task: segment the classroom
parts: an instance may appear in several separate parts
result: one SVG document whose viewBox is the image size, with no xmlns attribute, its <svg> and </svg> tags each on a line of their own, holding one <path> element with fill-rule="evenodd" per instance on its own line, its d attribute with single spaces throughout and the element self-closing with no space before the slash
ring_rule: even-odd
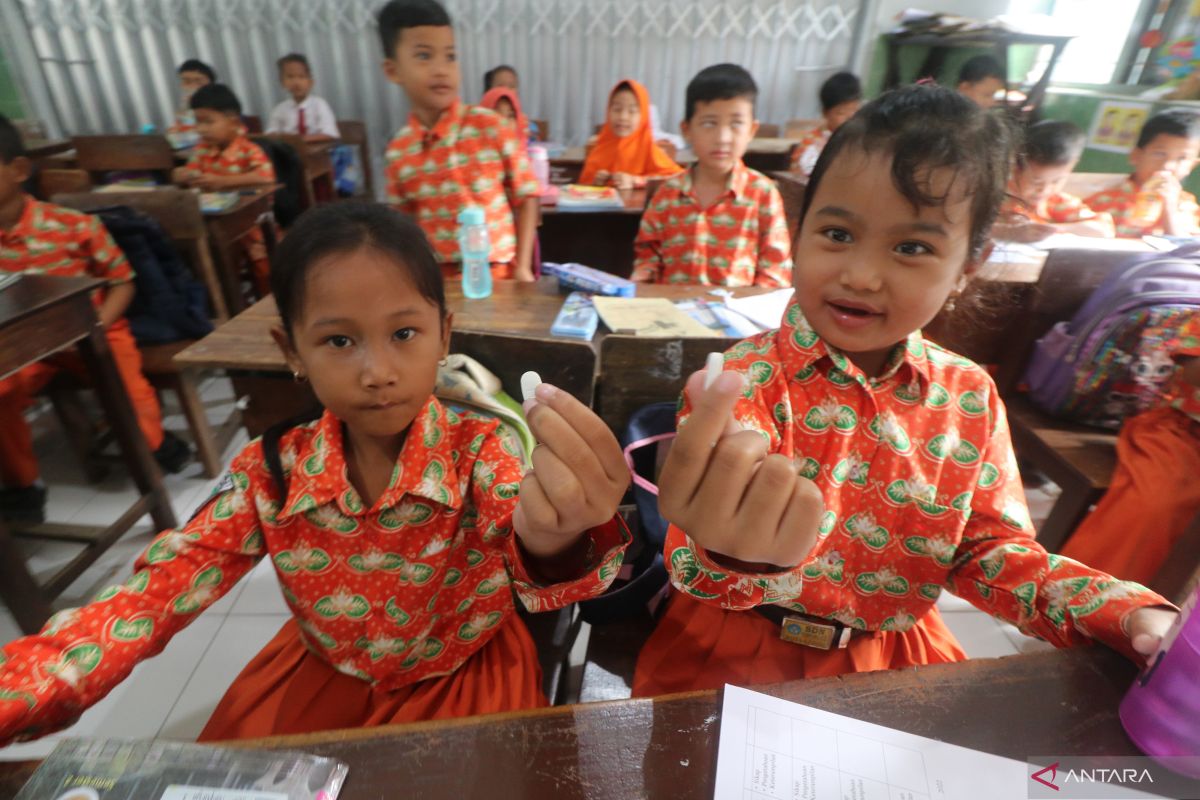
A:
<svg viewBox="0 0 1200 800">
<path fill-rule="evenodd" d="M 174 0 L 17 0 L 0 5 L 0 800 L 324 800 L 387 797 L 837 798 L 1200 797 L 1200 160 L 1200 3 L 1195 0 Z"/>
</svg>

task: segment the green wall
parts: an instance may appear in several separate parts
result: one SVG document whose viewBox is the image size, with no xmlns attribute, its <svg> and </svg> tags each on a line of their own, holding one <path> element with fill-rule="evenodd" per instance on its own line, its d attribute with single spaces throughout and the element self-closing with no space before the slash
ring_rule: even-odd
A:
<svg viewBox="0 0 1200 800">
<path fill-rule="evenodd" d="M 952 88 L 957 87 L 957 80 L 962 64 L 970 58 L 982 54 L 995 55 L 995 48 L 987 47 L 976 48 L 966 47 L 956 47 L 946 55 L 940 74 L 934 76 L 939 84 Z M 1009 47 L 1008 74 L 1010 84 L 1019 85 L 1036 60 L 1038 45 L 1014 45 Z M 873 52 L 872 61 L 864 83 L 867 96 L 874 96 L 882 90 L 887 68 L 887 47 L 885 37 L 881 35 L 877 40 Z M 901 47 L 899 57 L 901 83 L 909 83 L 923 76 L 917 74 L 925 60 L 931 48 L 927 46 L 906 45 Z"/>
<path fill-rule="evenodd" d="M 0 113 L 14 119 L 22 119 L 25 115 L 22 98 L 18 90 L 12 73 L 10 64 L 7 59 L 4 51 L 0 48 Z"/>
</svg>

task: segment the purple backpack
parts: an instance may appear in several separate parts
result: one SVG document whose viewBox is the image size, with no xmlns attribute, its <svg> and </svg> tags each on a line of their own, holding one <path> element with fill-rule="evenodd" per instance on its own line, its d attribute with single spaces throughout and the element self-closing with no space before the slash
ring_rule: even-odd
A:
<svg viewBox="0 0 1200 800">
<path fill-rule="evenodd" d="M 1164 343 L 1174 337 L 1187 319 L 1200 312 L 1200 246 L 1189 245 L 1168 253 L 1139 255 L 1108 276 L 1068 322 L 1059 322 L 1037 342 L 1023 379 L 1033 403 L 1050 415 L 1097 427 L 1118 429 L 1125 417 L 1150 408 L 1175 370 Z"/>
</svg>

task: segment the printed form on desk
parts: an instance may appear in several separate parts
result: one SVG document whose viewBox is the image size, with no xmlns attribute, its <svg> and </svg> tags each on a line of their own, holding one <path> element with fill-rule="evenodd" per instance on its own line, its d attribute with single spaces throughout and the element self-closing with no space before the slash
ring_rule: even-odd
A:
<svg viewBox="0 0 1200 800">
<path fill-rule="evenodd" d="M 1006 800 L 1029 797 L 1030 769 L 1026 762 L 977 751 L 828 712 L 726 684 L 719 739 L 715 800 L 980 800 Z M 1112 797 L 1156 797 L 1113 785 Z"/>
</svg>

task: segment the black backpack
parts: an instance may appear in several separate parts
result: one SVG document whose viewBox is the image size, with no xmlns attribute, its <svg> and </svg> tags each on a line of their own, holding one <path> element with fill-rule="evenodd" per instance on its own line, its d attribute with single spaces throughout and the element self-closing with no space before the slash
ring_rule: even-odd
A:
<svg viewBox="0 0 1200 800">
<path fill-rule="evenodd" d="M 254 143 L 260 147 L 271 161 L 276 175 L 276 181 L 284 186 L 275 195 L 273 209 L 274 216 L 280 227 L 287 229 L 301 212 L 301 199 L 303 191 L 304 172 L 302 163 L 294 148 L 285 142 L 265 137 L 250 137 Z"/>
</svg>

